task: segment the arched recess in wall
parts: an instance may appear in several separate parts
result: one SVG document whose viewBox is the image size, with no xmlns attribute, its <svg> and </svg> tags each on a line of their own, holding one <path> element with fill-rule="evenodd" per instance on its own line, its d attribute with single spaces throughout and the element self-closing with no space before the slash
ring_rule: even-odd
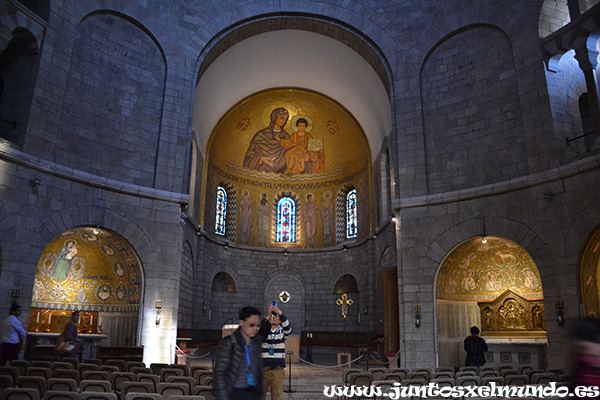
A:
<svg viewBox="0 0 600 400">
<path fill-rule="evenodd" d="M 585 316 L 590 316 L 598 318 L 600 314 L 600 227 L 597 227 L 591 237 L 585 245 L 580 261 L 580 286 L 581 300 L 583 304 Z"/>
<path fill-rule="evenodd" d="M 140 259 L 131 244 L 117 233 L 105 228 L 84 226 L 72 228 L 63 232 L 49 242 L 41 255 L 35 277 L 29 321 L 29 332 L 39 332 L 60 333 L 65 324 L 70 318 L 70 311 L 79 310 L 81 314 L 79 326 L 81 333 L 99 333 L 107 335 L 106 344 L 117 346 L 137 345 L 139 341 L 138 332 L 139 309 L 143 291 L 143 274 Z"/>
<path fill-rule="evenodd" d="M 546 337 L 546 330 L 542 283 L 537 266 L 527 251 L 515 242 L 498 236 L 486 236 L 486 242 L 479 236 L 465 241 L 449 252 L 440 265 L 436 283 L 436 301 L 439 366 L 464 365 L 464 352 L 461 345 L 471 326 L 478 326 L 489 343 L 503 343 L 504 338 L 510 337 L 512 343 L 529 342 L 533 337 L 543 342 Z M 500 361 L 498 348 L 491 348 L 487 355 L 489 363 Z M 521 347 L 521 352 L 530 352 L 529 356 L 537 362 L 537 352 Z M 514 357 L 518 357 L 515 347 L 504 349 L 504 352 L 514 351 Z"/>
<path fill-rule="evenodd" d="M 73 168 L 128 183 L 150 187 L 155 187 L 155 170 L 161 138 L 161 125 L 166 87 L 167 65 L 164 53 L 156 38 L 139 22 L 121 13 L 106 11 L 98 11 L 86 15 L 79 23 L 73 35 L 68 78 L 63 98 L 64 102 L 60 116 L 60 124 L 65 127 L 56 146 L 55 154 L 57 159 Z M 111 85 L 106 85 L 106 77 L 110 77 Z"/>
<path fill-rule="evenodd" d="M 13 36 L 0 55 L 0 137 L 18 146 L 24 145 L 31 100 L 33 96 L 34 81 L 39 58 L 36 39 L 30 31 L 24 28 L 17 28 L 12 32 Z"/>
<path fill-rule="evenodd" d="M 517 80 L 513 45 L 508 35 L 496 26 L 480 24 L 468 26 L 449 34 L 433 47 L 423 63 L 420 73 L 420 83 L 428 193 L 433 194 L 480 186 L 521 176 L 528 167 L 522 160 L 527 158 L 518 84 Z M 502 147 L 491 150 L 487 144 L 492 140 Z M 440 80 L 450 83 L 442 88 L 439 84 Z M 450 99 L 446 93 L 452 93 Z M 469 156 L 477 153 L 477 157 Z M 509 152 L 509 157 L 503 154 Z"/>
</svg>

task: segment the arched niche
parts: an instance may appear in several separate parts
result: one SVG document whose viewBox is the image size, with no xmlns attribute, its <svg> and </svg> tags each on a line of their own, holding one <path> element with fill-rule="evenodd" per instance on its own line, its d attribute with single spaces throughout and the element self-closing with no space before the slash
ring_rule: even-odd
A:
<svg viewBox="0 0 600 400">
<path fill-rule="evenodd" d="M 600 228 L 597 228 L 585 246 L 580 262 L 580 286 L 581 298 L 583 305 L 585 315 L 598 318 L 600 315 L 600 302 L 598 298 L 600 293 Z"/>
<path fill-rule="evenodd" d="M 478 236 L 467 240 L 456 247 L 446 256 L 439 267 L 436 286 L 437 335 L 438 339 L 439 362 L 441 366 L 456 366 L 465 360 L 462 348 L 463 339 L 468 335 L 470 326 L 482 327 L 480 303 L 492 303 L 496 300 L 501 300 L 512 292 L 516 297 L 525 301 L 543 301 L 543 289 L 538 269 L 534 261 L 527 251 L 518 244 L 508 239 L 495 236 L 486 236 L 485 240 Z M 517 335 L 526 336 L 531 332 L 518 331 Z M 530 318 L 526 314 L 523 319 Z M 545 336 L 545 330 L 541 333 Z"/>
<path fill-rule="evenodd" d="M 358 285 L 356 279 L 353 275 L 349 274 L 345 274 L 338 279 L 335 284 L 333 290 L 333 294 L 354 293 L 359 293 Z"/>
<path fill-rule="evenodd" d="M 215 275 L 212 282 L 211 289 L 212 292 L 237 292 L 236 284 L 231 276 L 225 272 L 220 272 Z"/>
<path fill-rule="evenodd" d="M 138 256 L 132 246 L 122 237 L 114 232 L 104 228 L 86 226 L 73 228 L 63 232 L 52 240 L 45 248 L 38 262 L 37 272 L 35 276 L 28 330 L 32 332 L 60 333 L 73 310 L 79 310 L 81 315 L 79 327 L 81 333 L 101 333 L 107 335 L 107 345 L 136 345 L 139 341 L 138 332 L 139 310 L 143 289 L 143 280 L 141 264 Z"/>
</svg>

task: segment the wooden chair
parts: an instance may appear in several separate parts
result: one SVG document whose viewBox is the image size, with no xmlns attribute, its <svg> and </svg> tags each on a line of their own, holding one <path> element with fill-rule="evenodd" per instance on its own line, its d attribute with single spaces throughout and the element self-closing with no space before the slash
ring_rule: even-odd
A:
<svg viewBox="0 0 600 400">
<path fill-rule="evenodd" d="M 47 381 L 47 390 L 67 392 L 74 392 L 78 390 L 78 381 L 73 379 L 61 378 L 52 378 Z"/>
<path fill-rule="evenodd" d="M 104 392 L 108 393 L 113 391 L 111 382 L 108 380 L 82 380 L 80 383 L 80 392 Z"/>
<path fill-rule="evenodd" d="M 507 375 L 509 376 L 505 376 L 505 385 L 512 386 L 524 386 L 529 384 L 529 379 L 527 375 Z"/>
<path fill-rule="evenodd" d="M 80 400 L 118 400 L 117 395 L 113 392 L 109 393 L 101 392 L 89 392 L 85 391 L 87 392 L 82 392 L 81 395 Z"/>
<path fill-rule="evenodd" d="M 44 395 L 43 400 L 80 400 L 80 393 L 75 391 L 63 391 L 47 390 Z"/>
<path fill-rule="evenodd" d="M 205 396 L 197 395 L 173 395 L 168 398 L 171 400 L 208 400 Z"/>
<path fill-rule="evenodd" d="M 373 380 L 381 380 L 384 374 L 388 372 L 388 369 L 384 368 L 374 368 L 367 371 L 370 372 L 373 376 Z"/>
<path fill-rule="evenodd" d="M 160 372 L 160 376 L 161 382 L 167 382 L 167 378 L 171 376 L 185 376 L 183 370 L 181 369 L 167 368 L 163 368 Z"/>
<path fill-rule="evenodd" d="M 432 381 L 438 379 L 442 379 L 447 378 L 454 379 L 454 372 L 446 371 L 437 371 L 439 372 L 434 372 L 432 376 Z"/>
<path fill-rule="evenodd" d="M 78 371 L 81 378 L 83 379 L 83 373 L 87 371 L 99 371 L 99 365 L 92 363 L 79 363 L 77 367 L 77 371 Z"/>
<path fill-rule="evenodd" d="M 490 377 L 481 378 L 482 385 L 485 386 L 491 386 L 491 383 L 494 382 L 496 383 L 496 386 L 500 386 L 504 385 L 505 379 L 504 381 L 504 377 L 498 376 L 488 376 Z"/>
<path fill-rule="evenodd" d="M 30 366 L 27 370 L 27 375 L 30 376 L 41 376 L 45 378 L 47 380 L 51 378 L 52 376 L 52 370 L 49 368 L 40 367 L 36 367 Z"/>
<path fill-rule="evenodd" d="M 30 388 L 38 390 L 40 396 L 43 396 L 46 390 L 47 382 L 45 378 L 40 376 L 19 376 L 16 381 L 16 388 Z"/>
<path fill-rule="evenodd" d="M 84 371 L 81 376 L 82 380 L 103 380 L 110 381 L 110 375 L 108 372 L 104 371 Z"/>
<path fill-rule="evenodd" d="M 62 360 L 62 362 L 66 362 L 71 364 L 73 365 L 73 369 L 77 369 L 79 362 L 78 358 L 72 357 L 63 357 Z"/>
<path fill-rule="evenodd" d="M 157 393 L 161 394 L 165 400 L 167 400 L 170 396 L 175 395 L 189 395 L 189 386 L 184 383 L 173 383 L 161 382 L 157 387 Z"/>
<path fill-rule="evenodd" d="M 48 361 L 40 360 L 35 360 L 31 361 L 29 366 L 32 367 L 39 367 L 48 368 L 52 370 L 52 362 Z"/>
<path fill-rule="evenodd" d="M 147 382 L 152 383 L 154 388 L 152 392 L 156 392 L 157 387 L 160 382 L 160 376 L 152 374 L 137 374 L 135 379 L 139 382 Z"/>
<path fill-rule="evenodd" d="M 146 368 L 146 364 L 140 361 L 126 361 L 126 372 L 133 372 L 132 369 L 133 368 Z"/>
<path fill-rule="evenodd" d="M 369 387 L 373 381 L 373 375 L 369 372 L 363 372 L 359 373 L 350 375 L 348 385 L 350 386 L 354 385 L 355 386 L 364 386 Z"/>
<path fill-rule="evenodd" d="M 163 400 L 163 396 L 157 393 L 141 393 L 131 392 L 126 394 L 125 399 L 126 400 Z"/>
<path fill-rule="evenodd" d="M 142 367 L 133 367 L 128 371 L 134 373 L 135 375 L 142 374 L 152 374 L 152 370 L 150 368 Z"/>
<path fill-rule="evenodd" d="M 170 364 L 169 367 L 171 369 L 181 369 L 183 373 L 183 376 L 190 376 L 190 370 L 188 366 L 184 364 Z"/>
<path fill-rule="evenodd" d="M 192 395 L 201 396 L 205 397 L 206 400 L 214 400 L 214 396 L 212 393 L 212 387 L 208 386 L 204 386 L 198 385 L 193 390 Z"/>
<path fill-rule="evenodd" d="M 389 381 L 401 383 L 406 378 L 404 375 L 404 378 L 401 374 L 393 373 L 387 373 L 383 375 L 382 380 L 387 381 Z"/>
<path fill-rule="evenodd" d="M 23 360 L 13 360 L 10 362 L 10 366 L 13 367 L 17 368 L 19 371 L 19 376 L 27 375 L 26 374 L 28 366 L 29 368 L 30 363 L 29 361 Z"/>
<path fill-rule="evenodd" d="M 127 365 L 125 360 L 119 359 L 109 359 L 102 365 L 111 366 L 115 366 L 117 367 L 119 372 L 127 372 Z"/>
<path fill-rule="evenodd" d="M 119 367 L 114 365 L 101 365 L 99 368 L 100 371 L 103 371 L 108 373 L 109 375 L 113 373 L 114 372 L 121 372 L 119 369 Z"/>
<path fill-rule="evenodd" d="M 152 374 L 161 376 L 160 375 L 160 371 L 164 368 L 168 368 L 169 366 L 169 364 L 161 363 L 151 363 L 150 367 L 152 371 Z"/>
<path fill-rule="evenodd" d="M 135 374 L 128 372 L 112 372 L 110 379 L 112 386 L 113 390 L 119 392 L 122 390 L 122 387 L 125 382 L 136 382 Z"/>
<path fill-rule="evenodd" d="M 88 358 L 83 360 L 83 363 L 90 364 L 95 364 L 99 366 L 103 364 L 101 359 L 93 358 Z"/>
<path fill-rule="evenodd" d="M 40 400 L 40 394 L 37 389 L 29 388 L 7 388 L 2 390 L 2 400 Z"/>
<path fill-rule="evenodd" d="M 461 376 L 456 378 L 456 385 L 459 386 L 480 386 L 481 384 L 481 379 L 482 378 L 477 375 L 463 375 Z"/>
<path fill-rule="evenodd" d="M 391 373 L 400 375 L 401 379 L 401 380 L 406 379 L 408 375 L 411 371 L 409 369 L 405 368 L 396 368 L 390 370 L 389 373 Z"/>
<path fill-rule="evenodd" d="M 72 364 L 68 362 L 53 362 L 52 365 L 52 371 L 58 370 L 59 369 L 63 369 L 70 370 L 75 369 L 73 365 L 74 364 Z"/>
<path fill-rule="evenodd" d="M 548 373 L 546 372 L 542 373 L 535 373 L 528 377 L 531 384 L 548 384 L 548 383 L 556 381 L 556 377 L 553 373 Z"/>
<path fill-rule="evenodd" d="M 121 386 L 120 399 L 125 400 L 127 393 L 153 393 L 155 392 L 153 383 L 149 382 L 124 382 Z"/>
<path fill-rule="evenodd" d="M 11 375 L 0 375 L 0 391 L 6 388 L 9 388 L 14 387 L 14 381 Z"/>
<path fill-rule="evenodd" d="M 17 367 L 7 366 L 0 366 L 0 375 L 5 376 L 11 376 L 13 380 L 13 382 L 16 382 L 16 380 L 20 375 L 19 370 Z"/>
<path fill-rule="evenodd" d="M 52 376 L 53 378 L 72 379 L 79 383 L 80 380 L 79 371 L 72 369 L 57 369 L 53 371 Z"/>
<path fill-rule="evenodd" d="M 166 381 L 168 383 L 184 383 L 188 385 L 189 389 L 188 394 L 191 393 L 192 389 L 197 385 L 196 379 L 192 377 L 186 376 L 169 376 Z"/>
</svg>

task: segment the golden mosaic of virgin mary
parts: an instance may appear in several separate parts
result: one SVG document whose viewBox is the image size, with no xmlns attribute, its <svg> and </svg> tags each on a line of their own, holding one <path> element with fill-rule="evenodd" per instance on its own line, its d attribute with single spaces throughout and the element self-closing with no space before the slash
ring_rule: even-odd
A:
<svg viewBox="0 0 600 400">
<path fill-rule="evenodd" d="M 260 171 L 291 174 L 314 173 L 322 172 L 325 161 L 322 138 L 316 141 L 309 132 L 312 128 L 312 122 L 309 117 L 295 116 L 292 122 L 294 133 L 290 135 L 284 128 L 289 118 L 289 112 L 284 108 L 276 108 L 270 113 L 270 126 L 256 133 L 250 143 L 243 162 L 243 167 Z"/>
</svg>

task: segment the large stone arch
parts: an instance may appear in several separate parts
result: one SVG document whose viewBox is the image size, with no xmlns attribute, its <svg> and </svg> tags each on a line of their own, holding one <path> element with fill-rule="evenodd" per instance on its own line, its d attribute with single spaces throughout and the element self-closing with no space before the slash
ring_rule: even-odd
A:
<svg viewBox="0 0 600 400">
<path fill-rule="evenodd" d="M 370 39 L 351 26 L 344 25 L 339 21 L 308 14 L 276 13 L 253 17 L 231 25 L 208 38 L 206 26 L 202 32 L 202 39 L 197 37 L 198 43 L 207 42 L 206 46 L 198 50 L 200 55 L 197 61 L 198 77 L 193 126 L 199 137 L 200 150 L 204 150 L 212 128 L 231 105 L 254 93 L 270 88 L 281 87 L 298 87 L 318 91 L 338 101 L 352 113 L 361 124 L 371 143 L 372 157 L 379 148 L 384 137 L 391 133 L 394 107 L 391 67 L 383 53 Z M 248 78 L 238 82 L 236 73 L 229 77 L 215 76 L 215 70 L 224 75 L 230 62 L 222 66 L 218 60 L 227 59 L 233 50 L 238 51 L 265 38 L 270 34 L 276 35 L 264 40 L 263 48 L 273 45 L 273 40 L 292 41 L 296 43 L 310 45 L 307 49 L 298 49 L 299 53 L 318 52 L 327 46 L 336 47 L 318 56 L 321 73 L 306 73 L 315 63 L 306 64 L 302 70 L 298 70 L 291 76 L 279 75 L 265 71 L 270 68 L 282 68 L 276 63 L 258 67 L 262 78 Z M 376 76 L 373 93 L 368 93 L 355 82 L 361 78 L 341 79 L 347 72 L 355 69 L 372 72 Z M 354 66 L 344 72 L 341 66 L 334 68 L 323 64 L 332 58 L 334 52 L 337 58 L 346 60 L 345 64 Z M 318 82 L 319 78 L 325 76 L 323 71 L 335 71 L 336 79 L 345 82 L 334 87 L 328 84 L 329 79 Z M 253 65 L 255 61 L 250 59 L 260 52 L 251 49 L 244 57 L 246 63 Z M 356 59 L 349 61 L 344 50 L 351 50 Z M 286 35 L 302 35 L 296 39 L 280 38 Z M 371 82 L 371 75 L 362 73 L 363 80 Z M 218 90 L 214 85 L 214 81 L 220 81 Z M 362 102 L 369 97 L 370 103 Z M 282 60 L 288 59 L 279 55 Z"/>
<path fill-rule="evenodd" d="M 448 228 L 434 239 L 429 246 L 425 254 L 426 257 L 439 266 L 446 255 L 458 244 L 472 237 L 487 234 L 508 238 L 521 246 L 532 256 L 545 245 L 540 236 L 532 229 L 522 222 L 506 218 L 491 216 L 483 216 L 469 219 L 458 223 Z M 433 278 L 432 283 L 437 279 L 438 270 Z"/>
</svg>

